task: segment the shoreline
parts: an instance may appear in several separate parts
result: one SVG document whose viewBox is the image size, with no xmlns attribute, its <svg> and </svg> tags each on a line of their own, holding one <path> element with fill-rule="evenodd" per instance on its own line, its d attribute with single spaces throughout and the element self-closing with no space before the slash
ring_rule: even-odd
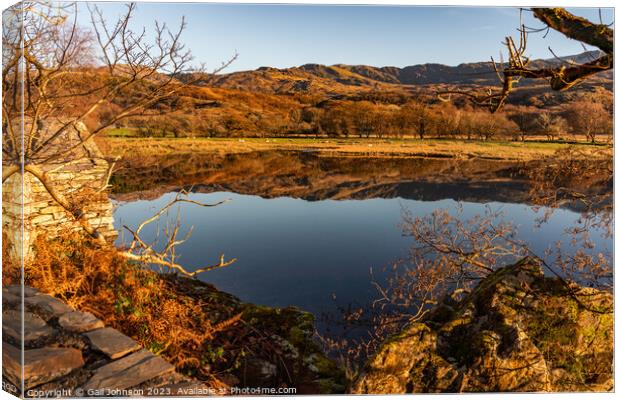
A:
<svg viewBox="0 0 620 400">
<path fill-rule="evenodd" d="M 577 146 L 588 155 L 602 154 L 611 156 L 611 148 L 605 145 L 577 144 L 553 142 L 543 142 L 473 141 L 454 139 L 366 139 L 294 138 L 137 138 L 102 137 L 96 139 L 106 156 L 115 157 L 136 157 L 163 156 L 175 154 L 235 154 L 259 151 L 296 151 L 317 152 L 321 155 L 332 156 L 390 158 L 438 158 L 461 159 L 478 159 L 504 161 L 528 161 L 537 160 L 554 154 L 559 150 Z"/>
</svg>

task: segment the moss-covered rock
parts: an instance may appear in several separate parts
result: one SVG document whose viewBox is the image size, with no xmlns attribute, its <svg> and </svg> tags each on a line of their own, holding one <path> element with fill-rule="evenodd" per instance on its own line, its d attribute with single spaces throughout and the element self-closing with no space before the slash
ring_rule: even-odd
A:
<svg viewBox="0 0 620 400">
<path fill-rule="evenodd" d="M 498 270 L 486 278 L 468 295 L 458 303 L 440 305 L 423 321 L 411 324 L 398 335 L 387 340 L 367 365 L 364 373 L 353 386 L 353 393 L 390 393 L 488 391 L 608 391 L 613 389 L 613 296 L 609 293 L 544 276 L 539 260 L 527 258 L 515 264 Z"/>
<path fill-rule="evenodd" d="M 239 323 L 215 336 L 207 348 L 212 350 L 199 357 L 213 366 L 213 372 L 217 373 L 231 386 L 259 388 L 295 387 L 298 394 L 317 394 L 344 393 L 347 382 L 344 371 L 325 355 L 322 349 L 315 341 L 314 316 L 295 307 L 273 308 L 243 302 L 229 294 L 219 291 L 211 285 L 200 281 L 177 277 L 169 281 L 174 290 L 188 295 L 210 309 L 210 314 L 218 317 L 211 323 L 216 323 L 241 313 L 241 318 Z M 219 371 L 226 371 L 224 375 Z"/>
<path fill-rule="evenodd" d="M 251 304 L 244 304 L 242 319 L 258 331 L 269 332 L 270 346 L 274 347 L 272 354 L 271 362 L 278 366 L 271 376 L 257 375 L 250 383 L 258 387 L 277 387 L 284 381 L 297 388 L 297 393 L 344 393 L 346 381 L 344 372 L 331 360 L 327 358 L 321 348 L 314 340 L 314 318 L 312 314 L 293 307 L 281 308 L 274 308 L 259 306 Z"/>
</svg>

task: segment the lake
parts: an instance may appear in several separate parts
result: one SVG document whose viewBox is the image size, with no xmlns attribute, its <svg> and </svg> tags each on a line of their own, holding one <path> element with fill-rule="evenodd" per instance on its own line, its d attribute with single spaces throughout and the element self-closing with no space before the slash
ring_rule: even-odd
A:
<svg viewBox="0 0 620 400">
<path fill-rule="evenodd" d="M 571 250 L 570 237 L 563 233 L 580 218 L 580 213 L 567 209 L 556 209 L 546 223 L 539 227 L 536 221 L 545 212 L 544 208 L 536 210 L 524 202 L 493 201 L 498 195 L 503 201 L 507 192 L 491 187 L 484 189 L 485 195 L 475 196 L 474 188 L 467 192 L 471 179 L 461 185 L 445 182 L 416 182 L 404 174 L 394 174 L 390 181 L 373 178 L 383 190 L 357 191 L 339 191 L 323 196 L 326 188 L 315 183 L 326 179 L 310 181 L 307 176 L 316 175 L 316 170 L 308 169 L 306 179 L 295 176 L 296 186 L 284 186 L 282 180 L 272 179 L 257 186 L 255 178 L 244 185 L 241 178 L 229 178 L 228 183 L 214 183 L 209 174 L 193 181 L 189 199 L 207 203 L 230 199 L 227 203 L 209 209 L 184 203 L 173 207 L 163 222 L 175 223 L 178 215 L 182 233 L 193 227 L 191 237 L 177 249 L 180 263 L 187 267 L 218 263 L 220 253 L 239 260 L 229 267 L 200 274 L 200 278 L 248 302 L 279 307 L 293 305 L 318 315 L 337 312 L 338 308 L 353 304 L 362 305 L 378 296 L 371 282 L 370 268 L 378 280 L 385 279 L 384 269 L 405 256 L 413 240 L 403 235 L 401 226 L 404 209 L 416 216 L 425 216 L 439 207 L 456 215 L 458 205 L 462 206 L 462 218 L 469 218 L 489 210 L 500 211 L 504 220 L 512 222 L 518 229 L 518 238 L 527 242 L 535 253 L 544 256 L 544 250 L 560 239 L 565 249 Z M 115 224 L 120 233 L 118 244 L 123 242 L 122 225 L 133 228 L 156 212 L 176 196 L 177 189 L 161 182 L 151 187 L 148 195 L 133 196 L 130 190 L 116 199 Z M 592 237 L 598 250 L 611 250 L 612 239 L 595 230 Z M 156 242 L 157 226 L 144 230 L 144 238 Z M 367 177 L 348 186 L 368 188 Z M 516 181 L 512 191 L 522 193 L 522 187 Z M 330 179 L 342 186 L 346 179 L 336 179 L 330 174 Z M 422 192 L 412 189 L 425 186 Z M 508 187 L 507 182 L 494 182 Z M 223 191 L 223 187 L 238 189 Z M 326 328 L 319 322 L 319 330 Z M 514 195 L 521 201 L 523 196 Z M 474 180 L 479 187 L 480 180 Z"/>
</svg>

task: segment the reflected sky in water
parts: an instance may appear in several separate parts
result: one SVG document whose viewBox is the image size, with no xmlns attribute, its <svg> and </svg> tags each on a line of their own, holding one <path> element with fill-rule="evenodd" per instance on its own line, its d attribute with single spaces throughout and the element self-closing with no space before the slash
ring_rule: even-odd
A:
<svg viewBox="0 0 620 400">
<path fill-rule="evenodd" d="M 404 208 L 417 216 L 423 216 L 438 208 L 447 209 L 456 216 L 458 203 L 452 200 L 431 201 L 427 202 L 397 198 L 389 199 L 307 201 L 302 199 L 286 198 L 264 199 L 257 196 L 218 192 L 190 194 L 190 199 L 202 202 L 215 202 L 225 199 L 233 200 L 215 208 L 205 208 L 190 204 L 182 204 L 171 209 L 167 220 L 173 223 L 179 213 L 183 233 L 193 226 L 191 238 L 178 247 L 179 262 L 185 266 L 200 266 L 217 263 L 220 254 L 225 253 L 228 258 L 239 258 L 236 263 L 226 268 L 201 274 L 200 278 L 246 301 L 271 306 L 285 306 L 294 305 L 316 314 L 336 311 L 338 305 L 345 306 L 350 303 L 362 304 L 377 296 L 370 282 L 370 267 L 379 279 L 384 273 L 382 269 L 405 255 L 413 240 L 401 234 L 402 213 Z M 573 224 L 579 217 L 578 213 L 563 209 L 555 210 L 548 222 L 538 229 L 534 220 L 542 215 L 542 210 L 536 212 L 526 205 L 498 203 L 461 203 L 463 209 L 462 218 L 468 218 L 485 213 L 486 207 L 502 212 L 506 221 L 511 221 L 518 227 L 518 238 L 528 241 L 533 251 L 542 256 L 546 247 L 558 240 L 563 240 L 565 249 L 570 249 L 570 237 L 563 235 L 563 230 Z M 142 200 L 118 204 L 115 214 L 115 223 L 118 230 L 124 225 L 134 228 L 174 198 L 175 193 L 169 193 L 155 200 L 147 201 Z M 593 237 L 599 250 L 611 248 L 612 239 L 606 239 L 595 233 Z M 144 230 L 146 239 L 155 240 L 156 226 Z"/>
</svg>

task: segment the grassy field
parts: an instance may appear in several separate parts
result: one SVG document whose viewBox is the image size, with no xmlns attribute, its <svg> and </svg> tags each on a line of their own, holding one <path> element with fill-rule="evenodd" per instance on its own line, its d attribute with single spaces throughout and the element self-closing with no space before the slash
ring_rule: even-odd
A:
<svg viewBox="0 0 620 400">
<path fill-rule="evenodd" d="M 413 139 L 351 139 L 303 138 L 182 138 L 138 138 L 118 137 L 102 137 L 97 139 L 104 153 L 110 156 L 123 156 L 140 157 L 159 156 L 172 154 L 205 153 L 214 152 L 222 154 L 267 150 L 283 150 L 316 151 L 329 155 L 340 154 L 344 156 L 405 157 L 472 158 L 507 160 L 532 160 L 553 154 L 558 150 L 572 146 L 565 143 L 532 141 L 528 142 L 494 141 L 483 142 L 477 141 L 431 139 L 427 140 Z M 606 147 L 586 144 L 577 144 L 580 148 L 589 153 L 598 153 Z"/>
</svg>

